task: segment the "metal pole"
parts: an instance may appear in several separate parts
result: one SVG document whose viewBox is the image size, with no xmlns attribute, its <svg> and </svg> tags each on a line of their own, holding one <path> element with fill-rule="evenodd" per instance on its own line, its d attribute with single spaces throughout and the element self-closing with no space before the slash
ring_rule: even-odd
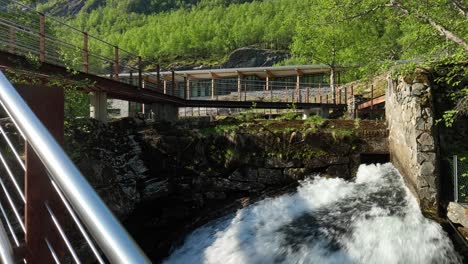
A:
<svg viewBox="0 0 468 264">
<path fill-rule="evenodd" d="M 42 63 L 46 62 L 45 61 L 45 22 L 45 16 L 44 14 L 40 14 L 40 38 L 39 57 L 39 61 Z"/>
<path fill-rule="evenodd" d="M 157 78 L 156 83 L 157 89 L 159 92 L 160 88 L 160 66 L 158 63 L 156 66 L 157 74 Z"/>
<path fill-rule="evenodd" d="M 119 49 L 116 45 L 114 48 L 114 78 L 115 80 L 119 80 Z"/>
<path fill-rule="evenodd" d="M 211 83 L 211 99 L 214 100 L 215 94 L 215 80 L 216 79 L 212 78 Z"/>
<path fill-rule="evenodd" d="M 247 101 L 247 84 L 244 84 L 244 101 Z"/>
<path fill-rule="evenodd" d="M 172 80 L 171 95 L 174 96 L 175 96 L 175 73 L 173 69 L 172 72 L 172 78 L 171 76 Z"/>
<path fill-rule="evenodd" d="M 242 75 L 238 74 L 237 85 L 239 97 L 239 101 L 243 100 L 242 99 L 242 96 L 241 91 L 242 93 L 241 89 L 242 91 L 241 82 L 241 76 Z"/>
<path fill-rule="evenodd" d="M 142 60 L 141 56 L 138 56 L 138 87 L 140 90 L 143 86 L 142 69 Z"/>
<path fill-rule="evenodd" d="M 86 73 L 90 72 L 89 71 L 89 59 L 88 42 L 88 34 L 87 32 L 83 32 L 83 71 Z"/>
<path fill-rule="evenodd" d="M 374 88 L 372 84 L 371 86 L 371 104 L 370 109 L 371 107 L 370 112 L 370 117 L 372 120 L 373 112 L 373 107 L 374 101 L 373 103 L 374 95 Z"/>
<path fill-rule="evenodd" d="M 458 160 L 457 155 L 454 155 L 453 158 L 453 170 L 454 188 L 454 201 L 457 202 L 458 202 Z"/>
</svg>

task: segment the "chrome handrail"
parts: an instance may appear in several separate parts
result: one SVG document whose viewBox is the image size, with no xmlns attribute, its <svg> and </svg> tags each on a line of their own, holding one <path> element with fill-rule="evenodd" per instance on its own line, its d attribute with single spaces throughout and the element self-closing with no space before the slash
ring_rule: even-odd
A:
<svg viewBox="0 0 468 264">
<path fill-rule="evenodd" d="M 39 158 L 49 173 L 52 179 L 63 193 L 102 251 L 111 263 L 151 263 L 142 251 L 97 194 L 94 190 L 57 142 L 32 111 L 23 99 L 1 71 L 0 72 L 0 100 L 18 127 L 21 133 L 32 147 Z"/>
<path fill-rule="evenodd" d="M 9 242 L 8 236 L 1 220 L 0 221 L 0 263 L 7 264 L 13 264 L 15 263 L 14 259 L 13 252 L 10 241 Z"/>
</svg>

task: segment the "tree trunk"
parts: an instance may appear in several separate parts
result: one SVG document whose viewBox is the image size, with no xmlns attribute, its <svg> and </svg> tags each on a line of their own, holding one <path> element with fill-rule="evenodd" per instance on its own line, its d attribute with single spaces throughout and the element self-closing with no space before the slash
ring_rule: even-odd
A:
<svg viewBox="0 0 468 264">
<path fill-rule="evenodd" d="M 419 19 L 430 25 L 443 35 L 449 40 L 461 46 L 467 51 L 468 51 L 468 44 L 464 38 L 459 36 L 455 33 L 447 29 L 447 28 L 440 24 L 430 17 L 424 14 L 422 14 L 418 12 L 412 12 L 401 4 L 400 1 L 395 0 L 391 0 L 390 6 L 396 7 L 397 8 L 407 15 L 413 15 L 417 17 Z"/>
</svg>

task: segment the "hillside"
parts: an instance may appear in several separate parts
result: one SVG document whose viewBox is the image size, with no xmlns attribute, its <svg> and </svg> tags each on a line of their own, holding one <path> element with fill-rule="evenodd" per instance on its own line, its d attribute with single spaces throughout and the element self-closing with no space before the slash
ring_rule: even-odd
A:
<svg viewBox="0 0 468 264">
<path fill-rule="evenodd" d="M 401 1 L 375 0 L 354 1 L 350 0 L 337 1 L 333 0 L 316 1 L 312 0 L 266 0 L 260 1 L 238 0 L 106 0 L 51 0 L 37 4 L 37 9 L 64 17 L 74 26 L 122 47 L 163 64 L 219 64 L 234 50 L 248 46 L 253 46 L 285 51 L 293 55 L 281 64 L 323 63 L 334 66 L 348 64 L 365 66 L 358 72 L 354 72 L 355 77 L 362 75 L 362 71 L 374 72 L 383 65 L 388 65 L 400 60 L 416 60 L 439 59 L 444 56 L 466 57 L 468 28 L 466 1 L 454 1 L 438 0 L 422 5 L 416 0 Z M 73 39 L 65 30 L 60 33 L 69 39 Z M 77 38 L 76 43 L 83 41 Z"/>
<path fill-rule="evenodd" d="M 47 13 L 54 16 L 66 17 L 75 16 L 80 12 L 89 13 L 101 7 L 109 7 L 127 13 L 150 14 L 155 14 L 176 9 L 188 9 L 198 5 L 199 6 L 207 7 L 214 6 L 226 6 L 232 4 L 237 4 L 247 2 L 251 2 L 254 0 L 170 0 L 90 0 L 39 0 L 37 3 L 37 8 L 39 11 Z"/>
</svg>

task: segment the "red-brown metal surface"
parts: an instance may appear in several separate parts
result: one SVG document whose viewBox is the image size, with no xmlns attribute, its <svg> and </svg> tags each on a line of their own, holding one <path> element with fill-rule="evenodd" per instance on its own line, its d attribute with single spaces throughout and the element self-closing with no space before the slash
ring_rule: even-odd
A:
<svg viewBox="0 0 468 264">
<path fill-rule="evenodd" d="M 84 73 L 88 73 L 89 71 L 89 59 L 88 42 L 88 34 L 87 32 L 83 32 L 83 69 Z"/>
<path fill-rule="evenodd" d="M 64 209 L 50 181 L 45 168 L 30 145 L 26 143 L 25 150 L 25 162 L 26 166 L 25 179 L 25 190 L 26 204 L 25 208 L 26 246 L 28 253 L 26 257 L 28 263 L 36 264 L 49 263 L 54 263 L 52 258 L 44 239 L 47 238 L 60 258 L 63 258 L 65 246 L 56 229 L 45 206 L 46 201 L 52 209 L 59 220 L 63 219 Z M 16 85 L 15 87 L 36 115 L 60 144 L 63 144 L 64 138 L 64 90 L 58 87 L 47 87 L 40 85 Z"/>
<path fill-rule="evenodd" d="M 116 45 L 114 48 L 114 73 L 113 75 L 115 80 L 119 81 L 119 49 Z"/>
<path fill-rule="evenodd" d="M 45 61 L 45 16 L 42 14 L 40 14 L 40 38 L 39 57 L 39 61 L 42 63 L 46 62 Z"/>
<path fill-rule="evenodd" d="M 383 95 L 378 97 L 377 97 L 373 99 L 363 103 L 359 105 L 358 105 L 357 109 L 360 110 L 374 106 L 385 102 L 385 95 Z"/>
</svg>

